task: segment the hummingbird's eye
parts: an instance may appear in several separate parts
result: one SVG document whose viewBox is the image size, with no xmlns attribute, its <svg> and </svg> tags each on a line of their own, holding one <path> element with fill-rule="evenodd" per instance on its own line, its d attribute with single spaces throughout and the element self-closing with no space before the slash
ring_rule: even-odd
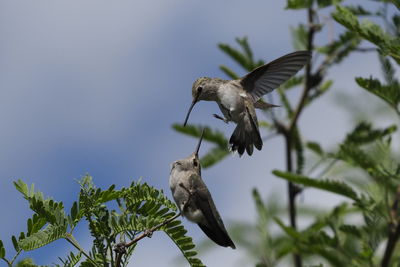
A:
<svg viewBox="0 0 400 267">
<path fill-rule="evenodd" d="M 197 92 L 200 93 L 203 89 L 200 85 L 197 89 Z"/>
<path fill-rule="evenodd" d="M 193 164 L 196 168 L 198 165 L 198 161 L 195 159 L 193 159 Z"/>
</svg>

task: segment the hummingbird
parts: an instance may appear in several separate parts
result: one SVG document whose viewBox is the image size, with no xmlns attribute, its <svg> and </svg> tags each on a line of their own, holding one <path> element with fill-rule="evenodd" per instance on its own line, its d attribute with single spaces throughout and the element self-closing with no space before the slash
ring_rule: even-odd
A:
<svg viewBox="0 0 400 267">
<path fill-rule="evenodd" d="M 201 77 L 194 82 L 192 88 L 192 102 L 185 119 L 184 126 L 186 125 L 190 114 L 195 104 L 201 100 L 218 102 L 217 103 L 224 117 L 213 113 L 215 118 L 222 120 L 226 123 L 232 121 L 237 124 L 236 128 L 230 138 L 229 142 L 232 151 L 237 151 L 241 157 L 246 149 L 247 155 L 252 155 L 253 151 L 253 146 L 261 151 L 263 144 L 260 134 L 255 109 L 265 109 L 278 106 L 262 101 L 262 96 L 269 93 L 282 84 L 299 71 L 303 66 L 307 64 L 311 57 L 310 51 L 297 51 L 283 56 L 253 70 L 241 78 L 236 80 L 225 80 L 218 78 Z"/>
<path fill-rule="evenodd" d="M 201 167 L 198 154 L 204 133 L 204 129 L 203 131 L 195 151 L 186 158 L 176 161 L 172 163 L 169 181 L 169 185 L 174 199 L 182 215 L 190 221 L 196 223 L 209 238 L 219 245 L 225 247 L 230 247 L 235 249 L 235 245 L 229 236 L 225 228 L 224 224 L 216 207 L 209 191 L 201 176 Z"/>
</svg>

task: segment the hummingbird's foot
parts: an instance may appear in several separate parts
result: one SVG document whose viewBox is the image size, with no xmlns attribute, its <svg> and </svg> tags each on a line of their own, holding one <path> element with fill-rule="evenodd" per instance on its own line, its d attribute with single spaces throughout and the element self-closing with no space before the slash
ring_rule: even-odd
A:
<svg viewBox="0 0 400 267">
<path fill-rule="evenodd" d="M 225 118 L 222 117 L 217 114 L 213 114 L 214 117 L 221 120 L 227 124 L 228 124 L 229 121 Z"/>
</svg>

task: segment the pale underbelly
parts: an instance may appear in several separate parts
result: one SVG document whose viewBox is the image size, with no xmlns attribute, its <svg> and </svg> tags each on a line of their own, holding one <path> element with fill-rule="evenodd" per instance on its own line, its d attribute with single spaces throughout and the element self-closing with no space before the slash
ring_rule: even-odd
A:
<svg viewBox="0 0 400 267">
<path fill-rule="evenodd" d="M 242 114 L 245 108 L 243 96 L 241 96 L 236 88 L 229 86 L 225 86 L 221 88 L 220 88 L 218 96 L 219 96 L 220 102 L 218 104 L 221 111 L 227 120 L 237 123 L 240 121 Z"/>
<path fill-rule="evenodd" d="M 240 120 L 242 113 L 244 109 L 239 106 L 235 107 L 230 107 L 229 109 L 224 106 L 220 104 L 219 103 L 219 107 L 224 116 L 228 121 L 232 121 L 236 123 L 238 123 Z"/>
</svg>

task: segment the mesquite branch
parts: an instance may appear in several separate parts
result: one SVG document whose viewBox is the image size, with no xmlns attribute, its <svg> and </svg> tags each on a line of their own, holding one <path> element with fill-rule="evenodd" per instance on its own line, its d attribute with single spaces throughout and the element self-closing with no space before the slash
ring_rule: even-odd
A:
<svg viewBox="0 0 400 267">
<path fill-rule="evenodd" d="M 398 187 L 397 190 L 395 198 L 393 204 L 391 208 L 391 217 L 392 221 L 389 225 L 389 235 L 386 247 L 383 258 L 382 259 L 381 266 L 383 267 L 387 267 L 390 265 L 390 261 L 394 250 L 396 246 L 396 244 L 400 237 L 400 218 L 398 212 L 399 205 L 400 199 L 400 187 Z"/>
<path fill-rule="evenodd" d="M 286 146 L 286 170 L 289 172 L 293 172 L 292 152 L 293 150 L 293 141 L 297 128 L 297 122 L 305 106 L 310 91 L 316 84 L 314 76 L 312 73 L 312 62 L 309 62 L 306 67 L 305 72 L 305 84 L 300 99 L 288 125 L 284 125 L 284 124 L 275 120 L 275 124 L 279 132 L 283 135 Z M 293 229 L 297 228 L 296 196 L 302 190 L 292 182 L 288 182 L 288 195 L 289 201 L 288 205 L 290 221 L 290 224 Z M 314 47 L 313 43 L 314 41 L 314 35 L 317 29 L 315 25 L 315 11 L 311 6 L 308 10 L 308 25 L 309 25 L 307 41 L 307 50 L 312 52 Z M 296 253 L 293 256 L 295 267 L 302 267 L 302 259 L 300 254 Z"/>
<path fill-rule="evenodd" d="M 151 237 L 154 231 L 158 230 L 160 228 L 165 225 L 166 225 L 171 222 L 177 218 L 182 214 L 180 213 L 175 214 L 175 215 L 161 223 L 149 229 L 144 230 L 142 234 L 139 235 L 129 242 L 127 243 L 123 242 L 119 243 L 114 246 L 114 250 L 116 253 L 115 267 L 119 267 L 121 266 L 121 262 L 122 256 L 126 253 L 126 249 L 128 248 L 142 239 L 146 237 Z"/>
</svg>

